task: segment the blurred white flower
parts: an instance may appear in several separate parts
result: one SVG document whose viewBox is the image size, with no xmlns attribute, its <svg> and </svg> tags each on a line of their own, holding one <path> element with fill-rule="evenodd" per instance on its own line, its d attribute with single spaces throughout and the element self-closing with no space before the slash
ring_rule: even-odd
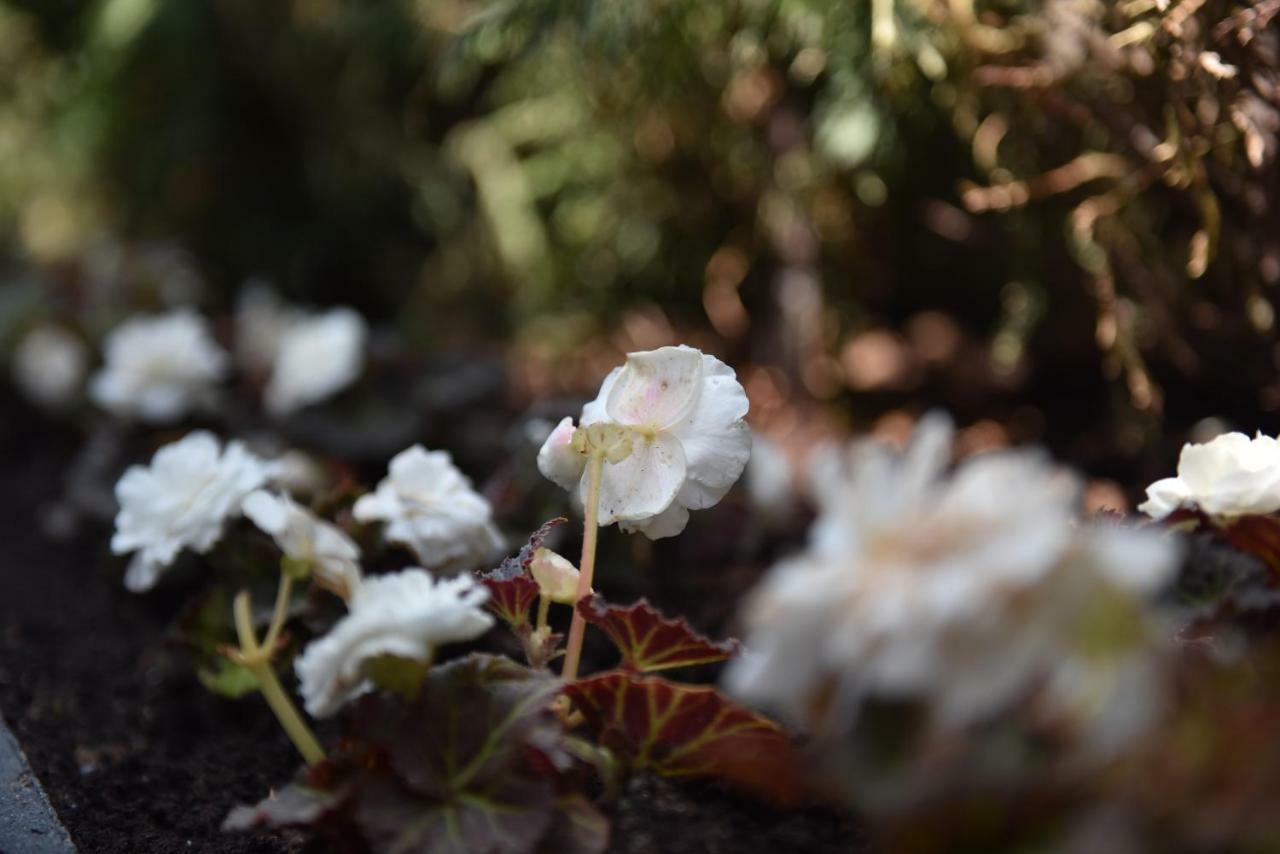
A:
<svg viewBox="0 0 1280 854">
<path fill-rule="evenodd" d="M 744 420 L 749 402 L 732 369 L 716 358 L 684 345 L 628 354 L 626 364 L 607 376 L 596 399 L 584 407 L 579 425 L 609 424 L 621 427 L 630 438 L 631 451 L 625 458 L 606 464 L 601 482 L 599 525 L 618 523 L 624 530 L 638 530 L 653 539 L 679 534 L 687 524 L 689 510 L 708 508 L 721 500 L 742 472 L 751 454 L 751 434 Z M 568 490 L 577 489 L 584 502 L 588 486 L 585 456 L 572 446 L 572 422 L 566 419 L 552 432 L 537 459 L 542 474 Z"/>
<path fill-rule="evenodd" d="M 271 467 L 247 451 L 241 443 L 232 441 L 223 450 L 214 435 L 198 430 L 156 451 L 149 466 L 132 465 L 123 475 L 114 489 L 120 506 L 110 547 L 115 554 L 135 553 L 125 579 L 126 587 L 135 593 L 149 589 L 184 547 L 204 554 L 220 539 L 226 519 L 239 514 L 245 497 L 268 481 Z"/>
<path fill-rule="evenodd" d="M 288 307 L 268 283 L 259 279 L 251 279 L 244 284 L 236 303 L 234 350 L 237 363 L 245 370 L 253 374 L 267 376 L 270 372 L 286 330 L 297 314 L 297 310 Z"/>
<path fill-rule="evenodd" d="M 87 348 L 79 338 L 63 327 L 52 325 L 41 325 L 27 333 L 16 348 L 13 365 L 16 383 L 30 398 L 43 405 L 60 406 L 72 400 L 80 390 L 86 373 L 88 358 Z"/>
<path fill-rule="evenodd" d="M 767 524 L 781 526 L 790 521 L 797 509 L 798 503 L 794 485 L 794 469 L 785 452 L 774 442 L 759 434 L 753 434 L 751 453 L 744 479 L 751 504 L 761 521 Z"/>
<path fill-rule="evenodd" d="M 90 395 L 97 404 L 118 416 L 135 417 L 148 422 L 171 422 L 187 414 L 227 372 L 228 358 L 210 336 L 204 320 L 190 309 L 180 309 L 162 316 L 134 318 L 123 323 L 108 335 L 105 345 L 105 367 L 91 379 Z"/>
<path fill-rule="evenodd" d="M 473 489 L 470 481 L 453 463 L 450 455 L 443 451 L 428 451 L 419 444 L 394 456 L 390 463 L 388 476 L 381 481 L 374 492 L 360 497 L 353 507 L 355 518 L 363 522 L 385 521 L 385 538 L 411 547 L 423 565 L 433 570 L 453 571 L 473 567 L 493 557 L 506 545 L 493 522 L 490 504 Z"/>
<path fill-rule="evenodd" d="M 242 511 L 257 527 L 273 537 L 280 549 L 288 558 L 308 566 L 318 584 L 346 600 L 350 599 L 361 583 L 361 574 L 359 566 L 360 550 L 347 534 L 334 525 L 320 519 L 288 497 L 263 490 L 258 490 L 249 494 L 242 503 Z"/>
<path fill-rule="evenodd" d="M 1118 676 L 1149 660 L 1155 628 L 1141 600 L 1168 580 L 1178 558 L 1174 542 L 1153 531 L 1073 525 L 1079 481 L 1032 451 L 1001 452 L 975 456 L 946 477 L 952 433 L 945 418 L 923 420 L 909 449 L 900 457 L 870 442 L 857 445 L 842 485 L 831 479 L 819 496 L 823 506 L 806 553 L 775 566 L 749 600 L 746 614 L 748 654 L 731 664 L 725 679 L 731 691 L 751 701 L 776 708 L 800 725 L 829 734 L 847 727 L 865 697 L 925 700 L 940 727 L 960 727 L 1004 710 L 1047 680 L 1055 688 L 1039 698 L 1061 714 L 1091 713 L 1079 722 L 1086 731 L 1149 720 L 1159 698 L 1145 694 L 1143 715 L 1124 705 L 1125 684 Z"/>
<path fill-rule="evenodd" d="M 363 370 L 367 330 L 364 320 L 357 312 L 349 308 L 336 308 L 320 313 L 298 317 L 286 325 L 275 356 L 270 380 L 265 390 L 265 403 L 269 412 L 281 415 L 324 400 L 351 384 Z"/>
<path fill-rule="evenodd" d="M 1234 432 L 1221 435 L 1203 444 L 1188 443 L 1182 448 L 1175 477 L 1158 481 L 1147 488 L 1148 500 L 1139 506 L 1140 511 L 1156 519 L 1164 518 L 1179 509 L 1198 509 L 1209 515 L 1224 520 L 1245 515 L 1264 515 L 1280 510 L 1280 440 L 1259 433 L 1252 440 L 1242 433 Z"/>
<path fill-rule="evenodd" d="M 481 608 L 488 597 L 487 590 L 467 574 L 436 582 L 427 571 L 415 567 L 393 574 L 366 578 L 350 602 L 350 612 L 325 636 L 310 644 L 295 664 L 307 712 L 316 717 L 332 716 L 343 704 L 373 688 L 363 671 L 366 663 L 381 656 L 392 656 L 428 664 L 434 659 L 436 648 L 442 644 L 474 639 L 493 625 L 493 618 Z"/>
</svg>

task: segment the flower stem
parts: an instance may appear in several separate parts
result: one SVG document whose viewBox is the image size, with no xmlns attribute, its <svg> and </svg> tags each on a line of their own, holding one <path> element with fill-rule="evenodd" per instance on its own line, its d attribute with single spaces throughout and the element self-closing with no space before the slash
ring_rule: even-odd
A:
<svg viewBox="0 0 1280 854">
<path fill-rule="evenodd" d="M 545 595 L 540 595 L 537 615 L 536 630 L 541 631 L 547 628 L 549 615 L 549 607 L 552 601 Z"/>
<path fill-rule="evenodd" d="M 563 681 L 574 681 L 577 677 L 586 623 L 575 605 L 591 592 L 598 535 L 599 499 L 601 482 L 605 457 L 602 450 L 592 450 L 588 464 L 588 490 L 585 503 L 584 535 L 582 555 L 579 566 L 580 572 L 571 624 L 561 676 Z"/>
<path fill-rule="evenodd" d="M 274 656 L 279 636 L 288 615 L 288 609 L 293 579 L 291 574 L 287 572 L 281 572 L 272 619 L 265 637 L 261 644 L 268 658 Z"/>
<path fill-rule="evenodd" d="M 293 744 L 308 764 L 315 764 L 325 758 L 323 749 L 284 690 L 271 665 L 269 652 L 260 646 L 251 622 L 249 593 L 242 590 L 234 600 L 234 620 L 240 644 L 240 657 L 242 662 L 254 675 L 265 699 Z M 282 589 L 288 586 L 282 583 Z"/>
</svg>

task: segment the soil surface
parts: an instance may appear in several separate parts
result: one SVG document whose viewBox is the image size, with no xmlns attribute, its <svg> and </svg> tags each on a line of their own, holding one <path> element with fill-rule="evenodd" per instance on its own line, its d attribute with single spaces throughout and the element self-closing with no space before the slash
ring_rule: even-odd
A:
<svg viewBox="0 0 1280 854">
<path fill-rule="evenodd" d="M 256 696 L 230 702 L 207 692 L 197 681 L 187 651 L 173 640 L 172 623 L 190 589 L 166 585 L 142 597 L 127 593 L 121 583 L 124 562 L 108 554 L 109 530 L 101 523 L 83 523 L 70 536 L 47 536 L 50 509 L 63 494 L 66 466 L 83 441 L 78 434 L 46 422 L 0 387 L 0 541 L 4 547 L 0 578 L 0 709 L 82 853 L 165 854 L 182 851 L 228 854 L 300 852 L 308 848 L 302 833 L 223 834 L 218 828 L 232 806 L 255 801 L 292 778 L 299 761 L 268 710 Z M 712 784 L 675 782 L 637 775 L 614 808 L 611 851 L 620 854 L 704 852 L 850 852 L 862 846 L 851 818 L 824 809 L 782 811 L 743 799 Z M 703 599 L 704 589 L 649 590 L 664 608 L 678 604 L 667 599 Z M 703 617 L 704 626 L 724 621 L 725 596 Z"/>
</svg>

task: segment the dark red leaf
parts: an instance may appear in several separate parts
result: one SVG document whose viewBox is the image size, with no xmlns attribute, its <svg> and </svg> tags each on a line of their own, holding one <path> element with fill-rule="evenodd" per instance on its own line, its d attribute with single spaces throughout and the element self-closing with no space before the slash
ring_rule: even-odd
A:
<svg viewBox="0 0 1280 854">
<path fill-rule="evenodd" d="M 577 606 L 579 613 L 590 623 L 601 629 L 612 641 L 622 654 L 621 669 L 648 672 L 725 660 L 738 652 L 741 646 L 737 640 L 713 641 L 693 630 L 683 618 L 673 619 L 664 616 L 643 599 L 628 607 L 610 605 L 596 594 L 580 600 Z"/>
<path fill-rule="evenodd" d="M 532 534 L 528 542 L 516 555 L 506 558 L 497 568 L 479 577 L 491 594 L 487 607 L 515 629 L 529 624 L 529 611 L 539 595 L 539 588 L 529 572 L 529 566 L 535 553 L 554 528 L 568 521 L 561 516 L 548 521 Z"/>
<path fill-rule="evenodd" d="M 1180 508 L 1160 521 L 1164 525 L 1184 531 L 1206 531 L 1240 551 L 1260 559 L 1270 569 L 1272 584 L 1280 577 L 1280 514 L 1239 516 L 1228 522 L 1220 522 L 1198 509 Z"/>
<path fill-rule="evenodd" d="M 800 760 L 787 735 L 774 722 L 732 702 L 711 687 L 681 685 L 661 678 L 620 671 L 612 671 L 566 685 L 564 691 L 603 746 L 615 751 L 634 768 L 650 768 L 663 776 L 713 778 L 775 801 L 792 804 L 804 795 Z"/>
</svg>

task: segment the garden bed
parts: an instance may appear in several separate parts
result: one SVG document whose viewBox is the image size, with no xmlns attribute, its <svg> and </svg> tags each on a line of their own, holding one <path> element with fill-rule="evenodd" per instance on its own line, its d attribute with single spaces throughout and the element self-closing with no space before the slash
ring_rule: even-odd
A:
<svg viewBox="0 0 1280 854">
<path fill-rule="evenodd" d="M 285 852 L 305 849 L 305 835 L 291 831 L 223 834 L 219 827 L 232 806 L 255 801 L 290 778 L 300 762 L 264 703 L 255 696 L 232 702 L 209 693 L 197 680 L 187 652 L 172 633 L 173 617 L 193 589 L 169 583 L 143 597 L 128 593 L 120 584 L 121 562 L 108 555 L 106 526 L 85 521 L 67 538 L 50 538 L 43 531 L 62 492 L 67 462 L 79 447 L 80 436 L 46 422 L 11 397 L 3 402 L 7 416 L 0 428 L 0 453 L 6 462 L 4 508 L 0 515 L 0 540 L 7 544 L 7 567 L 0 581 L 0 708 L 63 823 L 82 852 Z M 684 784 L 640 774 L 632 779 L 611 811 L 612 852 L 851 851 L 857 837 L 852 818 L 823 809 L 777 810 L 706 783 Z M 717 621 L 729 612 L 727 599 L 708 612 L 706 589 L 677 583 L 657 594 L 701 600 L 706 621 Z M 742 574 L 730 572 L 723 579 L 738 586 Z"/>
</svg>

